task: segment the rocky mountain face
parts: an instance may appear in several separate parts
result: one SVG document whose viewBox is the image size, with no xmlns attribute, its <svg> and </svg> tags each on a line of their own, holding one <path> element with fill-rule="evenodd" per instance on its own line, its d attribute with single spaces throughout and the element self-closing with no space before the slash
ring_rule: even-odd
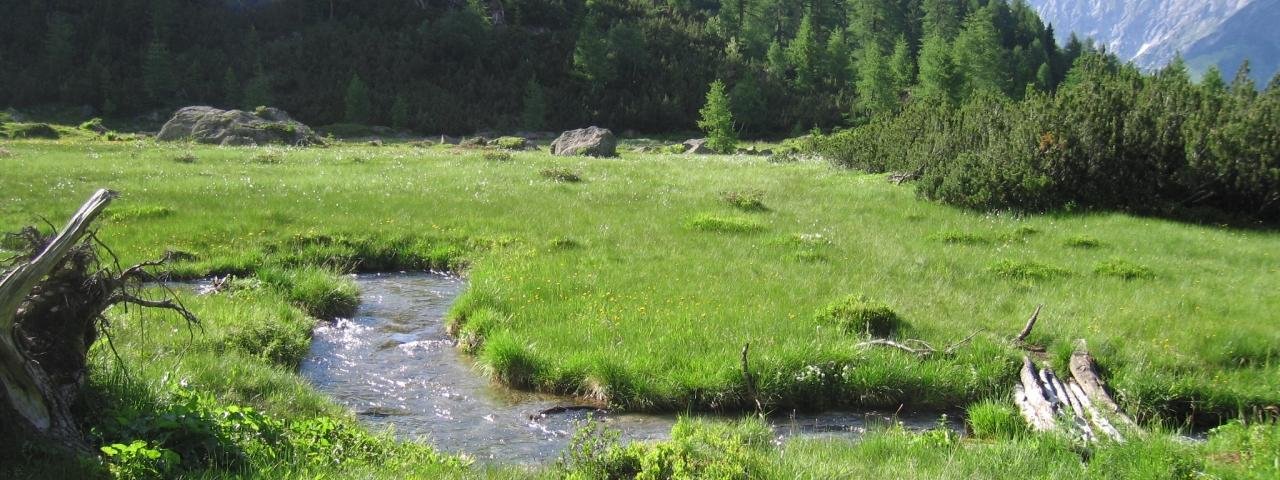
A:
<svg viewBox="0 0 1280 480">
<path fill-rule="evenodd" d="M 1280 65 L 1280 36 L 1273 31 L 1280 23 L 1280 0 L 1028 0 L 1046 22 L 1052 24 L 1062 43 L 1074 32 L 1082 38 L 1090 37 L 1120 57 L 1147 68 L 1160 68 L 1181 52 L 1195 71 L 1201 72 L 1210 65 L 1217 65 L 1229 78 L 1246 56 L 1252 61 L 1254 77 L 1260 79 L 1270 78 Z"/>
</svg>

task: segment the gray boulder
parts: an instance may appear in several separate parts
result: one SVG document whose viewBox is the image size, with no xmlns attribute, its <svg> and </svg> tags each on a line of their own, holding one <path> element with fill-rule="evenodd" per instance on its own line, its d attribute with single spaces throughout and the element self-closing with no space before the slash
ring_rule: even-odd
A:
<svg viewBox="0 0 1280 480">
<path fill-rule="evenodd" d="M 698 139 L 691 139 L 687 140 L 682 144 L 686 147 L 684 154 L 708 154 L 715 153 L 706 145 L 707 141 L 706 137 Z"/>
<path fill-rule="evenodd" d="M 567 131 L 563 133 L 551 143 L 551 150 L 554 155 L 565 156 L 580 156 L 611 157 L 616 155 L 617 140 L 610 130 L 593 126 L 587 128 Z"/>
<path fill-rule="evenodd" d="M 222 110 L 206 106 L 193 106 L 180 109 L 165 124 L 157 136 L 158 141 L 172 141 L 189 140 L 201 143 L 225 145 L 252 145 L 281 144 L 302 146 L 321 143 L 320 139 L 311 128 L 290 118 L 286 112 L 275 108 L 260 108 L 253 112 L 237 110 Z"/>
</svg>

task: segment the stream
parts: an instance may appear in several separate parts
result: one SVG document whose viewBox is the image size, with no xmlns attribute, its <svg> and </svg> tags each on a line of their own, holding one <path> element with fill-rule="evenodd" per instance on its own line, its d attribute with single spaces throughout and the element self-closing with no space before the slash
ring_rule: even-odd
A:
<svg viewBox="0 0 1280 480">
<path fill-rule="evenodd" d="M 473 359 L 459 352 L 445 330 L 444 317 L 454 299 L 465 289 L 465 282 L 459 278 L 434 274 L 372 274 L 356 276 L 363 298 L 355 318 L 322 323 L 315 330 L 310 352 L 301 367 L 301 374 L 324 392 L 356 413 L 360 420 L 376 430 L 390 428 L 398 438 L 427 441 L 443 452 L 466 454 L 482 463 L 538 464 L 554 461 L 569 443 L 576 425 L 589 414 L 579 410 L 541 416 L 537 413 L 554 407 L 575 405 L 573 399 L 511 390 L 491 383 L 474 365 Z M 878 412 L 798 414 L 770 419 L 778 440 L 797 435 L 855 438 L 878 425 L 902 422 L 908 429 L 921 430 L 937 427 L 938 416 L 900 417 Z M 676 415 L 595 413 L 595 418 L 606 427 L 620 431 L 622 442 L 665 439 L 676 420 Z M 953 421 L 948 426 L 959 431 L 962 427 Z"/>
</svg>

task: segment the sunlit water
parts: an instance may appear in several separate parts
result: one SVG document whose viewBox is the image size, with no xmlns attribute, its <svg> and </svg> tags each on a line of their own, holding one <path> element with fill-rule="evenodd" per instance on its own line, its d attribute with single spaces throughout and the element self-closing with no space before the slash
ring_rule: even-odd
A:
<svg viewBox="0 0 1280 480">
<path fill-rule="evenodd" d="M 390 428 L 401 438 L 425 440 L 445 452 L 466 454 L 482 462 L 539 463 L 555 460 L 569 443 L 576 424 L 589 415 L 583 410 L 539 417 L 537 413 L 552 407 L 574 405 L 573 399 L 517 392 L 493 384 L 476 369 L 471 358 L 458 352 L 452 339 L 446 333 L 443 318 L 451 303 L 466 286 L 459 278 L 430 274 L 359 275 L 362 303 L 355 318 L 323 323 L 315 329 L 311 350 L 300 371 L 318 388 L 357 413 L 360 419 L 375 428 Z M 813 415 L 791 415 L 772 419 L 778 440 L 795 435 L 858 437 L 871 427 L 900 421 L 913 430 L 936 427 L 938 417 L 898 418 L 878 413 L 829 413 Z M 609 428 L 619 430 L 623 441 L 666 439 L 676 416 L 596 413 L 595 418 Z"/>
</svg>

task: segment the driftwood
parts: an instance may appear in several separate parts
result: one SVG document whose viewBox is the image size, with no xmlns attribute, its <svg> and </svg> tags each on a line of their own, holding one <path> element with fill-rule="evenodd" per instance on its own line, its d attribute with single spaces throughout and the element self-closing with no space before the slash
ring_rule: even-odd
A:
<svg viewBox="0 0 1280 480">
<path fill-rule="evenodd" d="M 89 449 L 71 413 L 71 407 L 77 398 L 87 372 L 87 351 L 97 338 L 103 312 L 111 306 L 122 303 L 176 311 L 192 324 L 198 323 L 197 318 L 179 304 L 169 300 L 148 300 L 136 295 L 143 282 L 152 278 L 146 270 L 162 262 L 148 262 L 115 272 L 99 266 L 91 224 L 117 195 L 113 192 L 99 189 L 72 217 L 64 229 L 51 238 L 45 238 L 32 228 L 18 236 L 27 241 L 31 256 L 13 258 L 0 279 L 0 414 L 5 420 L 0 427 L 22 437 L 39 440 L 77 453 L 87 453 Z"/>
<path fill-rule="evenodd" d="M 1080 349 L 1073 355 L 1071 368 L 1073 377 L 1064 381 L 1056 376 L 1049 368 L 1038 369 L 1029 357 L 1025 357 L 1019 376 L 1019 382 L 1015 387 L 1015 402 L 1029 425 L 1036 431 L 1062 431 L 1087 442 L 1092 442 L 1103 438 L 1122 443 L 1125 437 L 1111 422 L 1110 418 L 1119 418 L 1135 431 L 1138 427 L 1123 412 L 1102 387 L 1103 383 L 1096 372 L 1096 365 L 1085 350 Z M 1096 407 L 1099 402 L 1104 406 L 1105 413 Z"/>
<path fill-rule="evenodd" d="M 1038 305 L 1034 312 L 1028 320 L 1025 326 L 1015 339 L 1018 342 L 1025 342 L 1026 338 L 1030 335 L 1038 319 L 1040 313 L 1044 305 Z"/>
<path fill-rule="evenodd" d="M 959 348 L 971 341 L 979 332 L 974 332 L 967 337 L 954 343 L 950 344 L 942 350 L 938 350 L 928 343 L 922 340 L 914 339 L 906 339 L 901 342 L 889 339 L 874 339 L 859 343 L 857 346 L 861 348 L 876 346 L 888 347 L 898 349 L 922 358 L 929 358 L 936 354 L 940 354 L 946 356 L 951 356 L 955 354 Z"/>
</svg>

